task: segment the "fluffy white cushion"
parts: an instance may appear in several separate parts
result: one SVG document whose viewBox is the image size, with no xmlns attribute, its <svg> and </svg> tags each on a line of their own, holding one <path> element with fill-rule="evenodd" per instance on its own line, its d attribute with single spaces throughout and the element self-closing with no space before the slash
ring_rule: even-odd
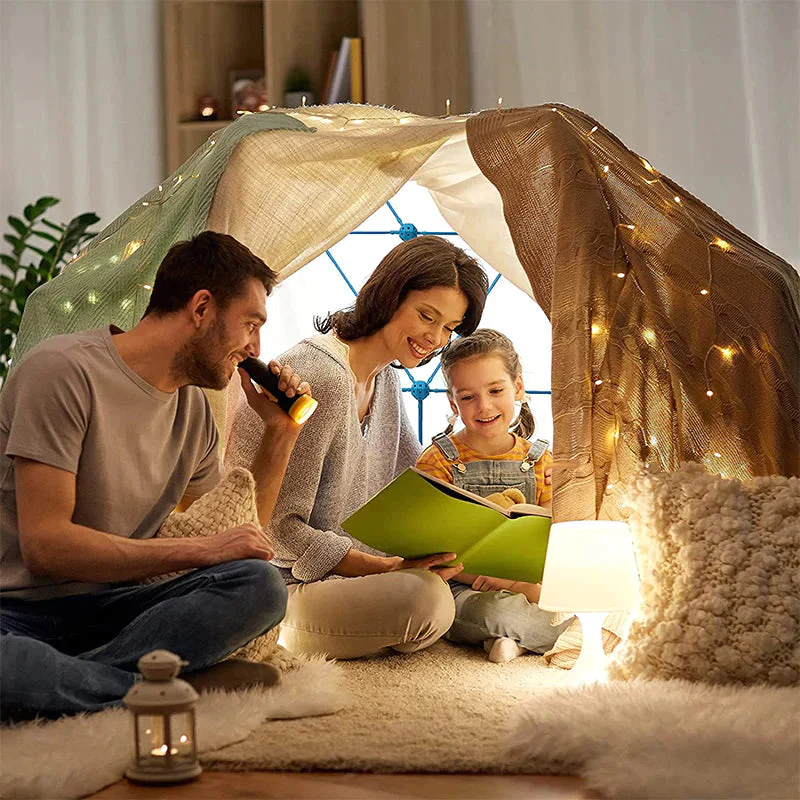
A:
<svg viewBox="0 0 800 800">
<path fill-rule="evenodd" d="M 800 676 L 800 478 L 762 477 L 742 482 L 707 474 L 700 465 L 690 464 L 673 473 L 644 474 L 636 480 L 629 495 L 632 508 L 631 522 L 641 580 L 641 602 L 627 638 L 612 657 L 608 671 L 612 678 L 678 678 L 715 683 L 751 683 L 798 684 Z"/>
<path fill-rule="evenodd" d="M 215 488 L 198 499 L 185 512 L 174 512 L 165 521 L 157 533 L 157 537 L 177 538 L 213 535 L 237 526 L 250 523 L 259 524 L 255 495 L 255 482 L 250 472 L 242 468 L 232 468 Z M 294 660 L 283 647 L 278 647 L 279 625 L 233 653 L 231 657 L 272 663 L 287 666 Z"/>
</svg>

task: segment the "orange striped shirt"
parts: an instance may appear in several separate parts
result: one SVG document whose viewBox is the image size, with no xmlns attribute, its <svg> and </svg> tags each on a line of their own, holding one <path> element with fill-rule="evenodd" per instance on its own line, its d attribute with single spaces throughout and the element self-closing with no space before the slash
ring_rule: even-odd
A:
<svg viewBox="0 0 800 800">
<path fill-rule="evenodd" d="M 456 436 L 450 436 L 463 463 L 485 460 L 508 461 L 524 461 L 532 443 L 514 433 L 515 443 L 512 449 L 505 453 L 490 457 L 474 450 Z M 416 466 L 419 470 L 453 484 L 452 464 L 434 443 L 424 450 L 417 460 Z M 534 465 L 537 489 L 536 504 L 549 507 L 552 496 L 552 485 L 545 485 L 544 476 L 545 470 L 552 466 L 552 454 L 548 448 Z"/>
</svg>

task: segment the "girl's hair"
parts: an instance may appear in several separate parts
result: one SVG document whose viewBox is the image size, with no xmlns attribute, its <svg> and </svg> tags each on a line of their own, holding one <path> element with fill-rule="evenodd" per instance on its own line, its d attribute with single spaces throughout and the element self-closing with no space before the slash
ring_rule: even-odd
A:
<svg viewBox="0 0 800 800">
<path fill-rule="evenodd" d="M 482 314 L 488 290 L 488 279 L 477 261 L 462 250 L 444 239 L 434 236 L 421 236 L 399 244 L 384 257 L 358 294 L 352 307 L 334 312 L 323 318 L 315 317 L 315 328 L 323 334 L 333 330 L 340 339 L 350 341 L 373 334 L 387 324 L 411 291 L 420 291 L 435 287 L 451 287 L 462 291 L 467 298 L 468 306 L 462 322 L 455 330 L 459 334 L 468 335 L 476 329 Z M 420 364 L 425 364 L 438 353 L 434 352 Z"/>
<path fill-rule="evenodd" d="M 452 387 L 452 369 L 456 363 L 477 356 L 496 355 L 500 357 L 507 372 L 513 381 L 522 374 L 520 359 L 510 339 L 495 329 L 482 328 L 469 335 L 455 340 L 441 354 L 441 369 L 449 393 Z M 535 421 L 527 400 L 523 399 L 518 417 L 512 424 L 510 430 L 527 440 L 533 435 L 535 428 Z M 452 433 L 455 422 L 455 416 L 449 422 L 445 435 Z"/>
</svg>

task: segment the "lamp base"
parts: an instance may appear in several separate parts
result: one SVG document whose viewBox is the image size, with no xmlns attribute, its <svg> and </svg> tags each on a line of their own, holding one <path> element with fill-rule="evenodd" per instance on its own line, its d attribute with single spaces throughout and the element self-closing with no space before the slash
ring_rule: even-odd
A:
<svg viewBox="0 0 800 800">
<path fill-rule="evenodd" d="M 571 670 L 581 684 L 603 682 L 606 678 L 605 670 L 606 664 L 606 658 L 602 644 L 602 624 L 606 616 L 606 612 L 580 612 L 575 614 L 581 622 L 582 632 L 582 647 L 578 658 Z"/>
</svg>

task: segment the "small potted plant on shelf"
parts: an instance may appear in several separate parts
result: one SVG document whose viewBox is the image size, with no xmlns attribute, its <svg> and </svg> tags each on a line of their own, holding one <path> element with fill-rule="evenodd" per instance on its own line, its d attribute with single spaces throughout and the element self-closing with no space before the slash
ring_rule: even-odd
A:
<svg viewBox="0 0 800 800">
<path fill-rule="evenodd" d="M 27 299 L 34 290 L 57 275 L 65 264 L 72 259 L 81 245 L 96 234 L 87 228 L 99 221 L 99 217 L 91 212 L 78 215 L 66 224 L 56 223 L 45 218 L 46 212 L 61 201 L 53 197 L 43 197 L 24 208 L 23 217 L 8 216 L 8 224 L 14 231 L 4 235 L 4 239 L 11 248 L 11 253 L 0 253 L 0 386 L 4 382 L 10 367 L 11 355 Z"/>
<path fill-rule="evenodd" d="M 286 78 L 285 84 L 284 107 L 289 108 L 295 108 L 305 105 L 313 105 L 315 101 L 308 72 L 303 68 L 299 66 L 295 66 L 289 72 Z M 302 100 L 305 96 L 305 102 Z"/>
</svg>

